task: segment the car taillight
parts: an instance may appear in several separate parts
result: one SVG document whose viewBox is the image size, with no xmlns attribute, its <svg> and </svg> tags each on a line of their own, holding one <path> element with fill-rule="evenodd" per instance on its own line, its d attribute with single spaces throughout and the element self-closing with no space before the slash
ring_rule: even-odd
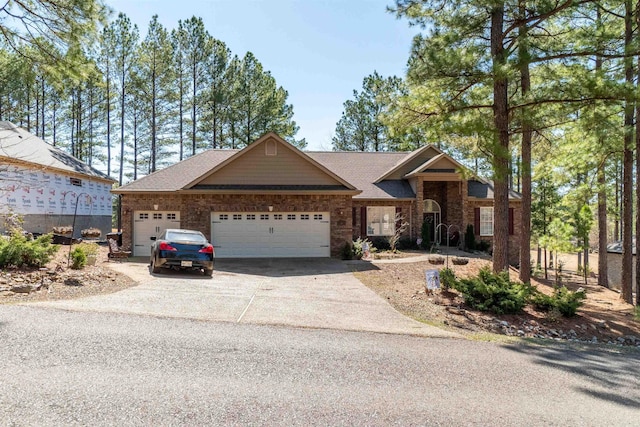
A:
<svg viewBox="0 0 640 427">
<path fill-rule="evenodd" d="M 200 254 L 201 253 L 213 254 L 214 253 L 214 249 L 212 245 L 210 244 L 199 250 Z"/>
<path fill-rule="evenodd" d="M 165 242 L 161 242 L 159 246 L 159 250 L 164 251 L 177 251 L 177 249 L 169 244 Z"/>
</svg>

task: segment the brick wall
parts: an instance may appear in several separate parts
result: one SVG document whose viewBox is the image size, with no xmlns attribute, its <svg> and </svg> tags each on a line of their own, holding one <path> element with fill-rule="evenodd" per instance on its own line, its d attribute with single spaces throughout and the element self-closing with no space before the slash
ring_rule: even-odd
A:
<svg viewBox="0 0 640 427">
<path fill-rule="evenodd" d="M 166 195 L 154 195 L 150 194 L 138 195 L 127 194 L 122 196 L 123 218 L 123 244 L 132 246 L 133 212 L 140 210 L 154 210 L 154 205 L 158 205 L 158 210 L 180 210 L 182 228 L 194 229 L 202 232 L 207 236 L 211 236 L 211 229 L 210 216 L 212 211 L 243 212 L 268 212 L 268 207 L 273 206 L 273 212 L 330 212 L 331 221 L 330 225 L 331 235 L 330 243 L 332 256 L 338 256 L 345 242 L 351 241 L 352 233 L 351 217 L 352 203 L 352 196 L 318 195 L 222 195 L 218 194 Z"/>
<path fill-rule="evenodd" d="M 353 219 L 350 215 L 352 225 L 351 230 L 353 239 L 367 236 L 362 236 L 362 208 L 366 208 L 368 206 L 390 206 L 399 207 L 404 216 L 404 220 L 410 224 L 409 228 L 401 235 L 405 236 L 409 236 L 415 239 L 415 227 L 416 229 L 415 213 L 413 206 L 415 202 L 407 201 L 397 201 L 391 200 L 387 201 L 373 200 L 370 201 L 354 199 L 352 205 L 355 210 L 351 211 L 354 213 Z M 420 227 L 421 222 L 417 222 L 418 232 Z"/>
<path fill-rule="evenodd" d="M 514 226 L 514 234 L 509 236 L 509 246 L 508 250 L 509 256 L 509 262 L 515 266 L 519 261 L 519 249 L 520 239 L 521 215 L 521 203 L 517 202 L 510 202 L 509 207 L 514 209 L 513 214 Z M 493 207 L 493 200 L 469 200 L 467 203 L 467 208 L 465 211 L 465 222 L 474 225 L 475 221 L 474 214 L 475 208 L 482 207 Z M 476 230 L 474 226 L 474 233 L 477 241 L 481 240 L 493 245 L 493 236 L 479 236 L 479 230 Z"/>
</svg>

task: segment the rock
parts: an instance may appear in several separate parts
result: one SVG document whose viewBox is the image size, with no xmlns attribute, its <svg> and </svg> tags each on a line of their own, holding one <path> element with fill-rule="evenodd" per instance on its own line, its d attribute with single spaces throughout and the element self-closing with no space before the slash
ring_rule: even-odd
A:
<svg viewBox="0 0 640 427">
<path fill-rule="evenodd" d="M 520 336 L 524 336 L 525 334 L 523 330 L 517 330 L 517 334 Z"/>
<path fill-rule="evenodd" d="M 626 342 L 625 341 L 625 338 L 623 337 L 619 337 L 618 339 L 617 337 L 617 342 L 622 343 Z"/>
<path fill-rule="evenodd" d="M 452 314 L 457 315 L 463 316 L 466 314 L 466 310 L 457 308 L 455 307 L 448 306 L 447 308 L 446 306 L 446 311 Z"/>
<path fill-rule="evenodd" d="M 577 335 L 575 331 L 576 330 L 571 329 L 569 332 L 569 334 L 573 336 Z"/>
<path fill-rule="evenodd" d="M 592 343 L 598 343 L 598 338 L 595 336 L 593 336 L 591 340 Z"/>
<path fill-rule="evenodd" d="M 500 325 L 505 327 L 509 327 L 509 323 L 506 321 L 500 321 Z"/>
<path fill-rule="evenodd" d="M 598 320 L 597 323 L 598 326 L 602 328 L 607 328 L 607 324 L 606 321 L 602 320 Z"/>
<path fill-rule="evenodd" d="M 21 283 L 24 282 L 24 279 L 20 277 L 15 277 L 13 280 L 13 282 Z"/>
<path fill-rule="evenodd" d="M 37 285 L 29 284 L 16 284 L 11 287 L 11 291 L 15 293 L 29 293 L 37 290 L 38 286 Z"/>
</svg>

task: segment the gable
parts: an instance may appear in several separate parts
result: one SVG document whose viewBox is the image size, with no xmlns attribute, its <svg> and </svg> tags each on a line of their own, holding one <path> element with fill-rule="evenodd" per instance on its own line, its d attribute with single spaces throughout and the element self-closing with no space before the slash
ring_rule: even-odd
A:
<svg viewBox="0 0 640 427">
<path fill-rule="evenodd" d="M 228 186 L 267 187 L 265 186 L 280 187 L 287 186 L 323 188 L 333 187 L 335 189 L 354 190 L 354 187 L 296 148 L 274 134 L 268 134 L 239 152 L 231 158 L 214 168 L 208 173 L 189 184 L 186 188 L 221 188 Z"/>
<path fill-rule="evenodd" d="M 375 181 L 378 182 L 385 180 L 394 180 L 403 179 L 408 174 L 438 155 L 443 153 L 432 145 L 428 145 L 410 153 L 390 170 L 386 172 Z"/>
</svg>

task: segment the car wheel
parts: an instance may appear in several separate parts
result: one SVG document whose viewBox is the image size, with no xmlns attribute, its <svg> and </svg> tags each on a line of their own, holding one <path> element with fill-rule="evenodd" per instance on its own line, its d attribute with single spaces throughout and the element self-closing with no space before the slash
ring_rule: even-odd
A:
<svg viewBox="0 0 640 427">
<path fill-rule="evenodd" d="M 204 269 L 204 275 L 208 277 L 212 277 L 213 273 L 213 269 L 209 270 L 210 269 Z"/>
<path fill-rule="evenodd" d="M 153 274 L 157 274 L 160 273 L 161 269 L 161 268 L 156 266 L 156 261 L 155 257 L 154 257 L 151 262 L 151 269 Z"/>
</svg>

